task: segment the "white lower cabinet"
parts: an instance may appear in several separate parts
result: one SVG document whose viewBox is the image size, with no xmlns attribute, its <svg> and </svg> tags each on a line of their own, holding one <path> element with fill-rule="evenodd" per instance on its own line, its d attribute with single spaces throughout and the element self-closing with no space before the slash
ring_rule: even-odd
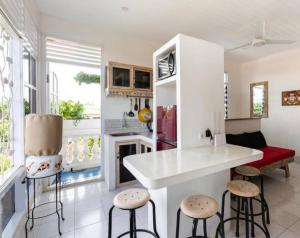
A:
<svg viewBox="0 0 300 238">
<path fill-rule="evenodd" d="M 152 151 L 152 145 L 149 143 L 145 142 L 142 140 L 129 140 L 125 141 L 115 142 L 116 168 L 116 187 L 119 187 L 124 185 L 128 185 L 136 182 L 136 179 L 128 170 L 123 164 L 123 158 L 127 156 L 142 153 L 147 153 Z"/>
</svg>

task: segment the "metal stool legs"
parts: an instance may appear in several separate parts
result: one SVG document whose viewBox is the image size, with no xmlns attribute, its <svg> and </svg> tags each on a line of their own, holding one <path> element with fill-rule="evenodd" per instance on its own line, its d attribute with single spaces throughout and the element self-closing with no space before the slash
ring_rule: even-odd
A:
<svg viewBox="0 0 300 238">
<path fill-rule="evenodd" d="M 30 178 L 26 177 L 22 183 L 26 183 L 27 193 L 27 219 L 25 225 L 25 237 L 27 238 L 28 236 L 28 224 L 29 220 L 31 220 L 31 224 L 30 229 L 31 231 L 34 227 L 34 220 L 37 219 L 43 218 L 54 214 L 57 214 L 58 220 L 58 229 L 59 235 L 62 235 L 61 230 L 61 225 L 60 221 L 62 218 L 63 222 L 65 219 L 63 215 L 63 204 L 61 200 L 61 191 L 62 187 L 61 180 L 61 172 L 56 174 L 55 175 L 55 209 L 56 207 L 55 212 L 48 214 L 43 216 L 37 217 L 34 216 L 35 212 L 35 209 L 39 207 L 51 203 L 49 202 L 44 203 L 37 205 L 36 202 L 36 179 L 42 179 L 40 178 Z M 30 209 L 30 199 L 29 192 L 30 188 L 29 183 L 30 180 L 33 180 L 33 207 L 34 208 Z M 61 211 L 61 215 L 59 214 L 59 210 Z"/>
<path fill-rule="evenodd" d="M 236 216 L 236 236 L 239 237 L 239 223 L 240 213 L 240 209 L 243 209 L 245 212 L 245 205 L 243 201 L 241 206 L 241 199 L 239 196 L 237 199 L 237 208 L 238 208 Z"/>
<path fill-rule="evenodd" d="M 261 197 L 261 199 L 257 199 L 257 198 L 252 199 L 252 200 L 256 200 L 258 202 L 263 203 L 264 207 L 263 213 L 259 213 L 253 215 L 255 216 L 259 216 L 260 215 L 265 216 L 266 221 L 268 225 L 270 224 L 270 220 L 269 209 L 268 205 L 265 199 L 264 192 L 264 186 L 263 175 L 256 176 L 259 177 L 260 181 Z M 253 179 L 251 177 L 243 176 L 243 180 L 250 180 L 248 181 L 253 182 Z M 243 206 L 242 207 L 241 211 L 244 211 Z"/>
<path fill-rule="evenodd" d="M 35 178 L 33 181 L 33 197 L 34 195 L 33 206 L 31 215 L 32 217 L 31 221 L 32 223 L 30 229 L 31 231 L 33 229 L 34 225 L 34 217 L 33 219 L 34 211 L 36 206 L 35 201 L 35 195 L 36 197 L 35 190 Z"/>
<path fill-rule="evenodd" d="M 64 216 L 63 213 L 64 215 L 63 210 L 63 204 L 61 198 L 62 184 L 61 173 L 59 173 L 59 186 L 60 184 L 59 189 L 59 201 L 61 209 L 61 215 L 63 222 L 65 220 Z"/>
<path fill-rule="evenodd" d="M 192 234 L 191 238 L 208 238 L 207 229 L 207 219 L 193 219 L 193 223 Z M 176 234 L 175 237 L 178 238 L 179 238 L 180 228 L 180 219 L 181 209 L 179 208 L 177 212 L 176 230 Z M 220 233 L 220 234 L 222 238 L 226 237 L 224 236 L 223 221 L 222 215 L 219 213 L 217 213 L 218 216 L 220 220 L 221 228 L 223 228 L 219 231 L 217 229 L 216 237 L 218 237 L 218 233 Z M 199 236 L 195 233 L 197 233 L 197 229 L 199 220 L 202 220 L 203 224 L 203 236 Z"/>
<path fill-rule="evenodd" d="M 56 211 L 58 218 L 58 230 L 60 235 L 62 235 L 61 231 L 60 222 L 60 216 L 58 210 L 59 212 L 58 207 L 58 201 L 59 203 L 58 198 L 58 176 L 56 173 L 56 176 L 55 181 L 56 179 L 55 186 L 55 192 L 56 190 L 55 195 L 55 199 Z"/>
<path fill-rule="evenodd" d="M 261 191 L 262 199 L 261 197 L 262 201 L 262 204 L 263 202 L 266 210 L 266 216 L 267 224 L 270 224 L 270 220 L 269 209 L 268 205 L 265 199 L 264 192 L 264 186 L 263 177 L 261 174 L 260 177 Z"/>
<path fill-rule="evenodd" d="M 27 195 L 27 220 L 25 224 L 25 234 L 26 238 L 27 238 L 28 235 L 27 232 L 28 234 L 27 227 L 30 217 L 29 219 L 30 209 L 29 193 L 29 185 L 28 180 L 27 182 L 25 177 L 24 182 L 26 183 Z"/>
<path fill-rule="evenodd" d="M 153 228 L 154 232 L 157 236 L 158 238 L 159 236 L 157 231 L 156 222 L 156 210 L 155 203 L 151 200 L 149 200 L 152 205 L 153 220 Z"/>
<path fill-rule="evenodd" d="M 266 219 L 264 213 L 265 205 L 263 202 L 261 203 L 262 221 L 262 225 L 258 224 L 254 219 L 253 206 L 253 198 L 239 197 L 237 196 L 238 201 L 237 202 L 237 215 L 234 217 L 228 218 L 224 220 L 224 207 L 225 203 L 226 195 L 228 192 L 227 190 L 223 193 L 222 202 L 222 212 L 223 222 L 222 227 L 223 225 L 223 232 L 224 230 L 224 224 L 229 221 L 234 220 L 236 220 L 236 236 L 239 237 L 239 228 L 240 220 L 246 221 L 245 222 L 245 226 L 246 238 L 250 238 L 250 228 L 251 230 L 251 237 L 255 237 L 255 232 L 254 228 L 255 226 L 261 229 L 263 232 L 266 238 L 270 238 L 270 236 L 266 223 Z M 217 229 L 216 236 L 217 238 L 219 236 L 217 234 L 220 228 L 221 224 L 220 224 Z M 241 214 L 242 206 L 244 206 L 244 212 L 242 213 Z M 263 195 L 261 193 L 260 195 L 260 199 L 263 199 Z M 241 205 L 241 201 L 242 199 L 242 203 Z M 240 216 L 243 215 L 243 217 Z"/>
<path fill-rule="evenodd" d="M 116 237 L 119 238 L 129 234 L 130 238 L 137 238 L 137 233 L 140 232 L 148 233 L 149 234 L 156 238 L 160 238 L 157 231 L 156 224 L 156 211 L 154 202 L 151 200 L 148 201 L 151 203 L 153 211 L 153 230 L 154 232 L 144 229 L 137 229 L 136 226 L 136 209 L 127 210 L 129 211 L 130 220 L 129 223 L 129 231 L 127 231 Z M 112 238 L 112 214 L 115 207 L 116 206 L 112 206 L 109 211 L 109 215 L 108 234 L 108 238 Z"/>
</svg>

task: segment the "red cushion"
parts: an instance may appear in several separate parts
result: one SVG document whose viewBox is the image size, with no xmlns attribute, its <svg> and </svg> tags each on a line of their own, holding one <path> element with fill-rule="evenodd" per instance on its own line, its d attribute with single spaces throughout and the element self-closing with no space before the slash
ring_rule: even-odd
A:
<svg viewBox="0 0 300 238">
<path fill-rule="evenodd" d="M 295 155 L 295 151 L 293 150 L 283 148 L 268 146 L 261 149 L 260 149 L 264 154 L 263 153 L 263 158 L 260 160 L 249 163 L 246 165 L 250 165 L 253 166 L 257 168 L 261 168 L 262 167 L 281 160 L 286 159 Z"/>
</svg>

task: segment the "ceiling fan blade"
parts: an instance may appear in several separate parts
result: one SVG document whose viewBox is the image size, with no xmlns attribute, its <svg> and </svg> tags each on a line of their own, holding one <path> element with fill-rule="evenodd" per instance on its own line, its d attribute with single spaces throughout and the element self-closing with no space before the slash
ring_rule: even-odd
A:
<svg viewBox="0 0 300 238">
<path fill-rule="evenodd" d="M 296 42 L 292 40 L 277 40 L 269 39 L 265 39 L 267 44 L 292 44 Z"/>
<path fill-rule="evenodd" d="M 227 50 L 227 52 L 230 52 L 240 49 L 250 46 L 251 46 L 251 42 L 249 42 L 249 43 L 238 46 Z"/>
</svg>

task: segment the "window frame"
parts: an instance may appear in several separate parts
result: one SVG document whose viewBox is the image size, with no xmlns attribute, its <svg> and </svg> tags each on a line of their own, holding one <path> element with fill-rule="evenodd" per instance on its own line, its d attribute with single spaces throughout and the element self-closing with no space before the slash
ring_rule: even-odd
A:
<svg viewBox="0 0 300 238">
<path fill-rule="evenodd" d="M 24 128 L 23 99 L 23 89 L 22 66 L 22 41 L 20 37 L 17 32 L 5 17 L 5 16 L 0 15 L 0 23 L 5 29 L 9 34 L 11 39 L 11 57 L 13 62 L 12 67 L 11 75 L 13 84 L 12 91 L 11 105 L 13 114 L 11 119 L 13 124 L 12 136 L 12 140 L 10 142 L 12 146 L 11 165 L 9 169 L 5 171 L 4 175 L 0 177 L 0 197 L 4 194 L 11 185 L 12 181 L 14 181 L 25 169 L 21 167 L 25 164 L 24 147 Z"/>
<path fill-rule="evenodd" d="M 250 117 L 253 118 L 268 118 L 268 81 L 262 81 L 264 82 L 260 82 L 250 83 Z M 261 115 L 255 114 L 253 111 L 254 107 L 253 102 L 253 88 L 256 86 L 264 86 L 263 93 L 264 91 L 263 104 L 263 111 Z"/>
<path fill-rule="evenodd" d="M 26 52 L 28 56 L 28 82 L 25 82 L 24 79 L 24 74 L 23 76 L 23 80 L 24 92 L 23 97 L 25 101 L 25 90 L 28 90 L 29 92 L 29 104 L 30 112 L 28 113 L 37 113 L 38 100 L 37 73 L 37 61 L 36 59 L 26 47 L 23 47 L 23 52 L 27 51 Z M 33 98 L 33 90 L 35 93 L 34 100 Z M 34 62 L 34 68 L 32 68 L 33 63 L 31 62 Z M 24 115 L 26 115 L 25 109 L 24 111 Z M 24 53 L 23 55 L 23 61 L 24 59 Z M 24 68 L 22 68 L 22 69 L 24 73 Z"/>
</svg>

